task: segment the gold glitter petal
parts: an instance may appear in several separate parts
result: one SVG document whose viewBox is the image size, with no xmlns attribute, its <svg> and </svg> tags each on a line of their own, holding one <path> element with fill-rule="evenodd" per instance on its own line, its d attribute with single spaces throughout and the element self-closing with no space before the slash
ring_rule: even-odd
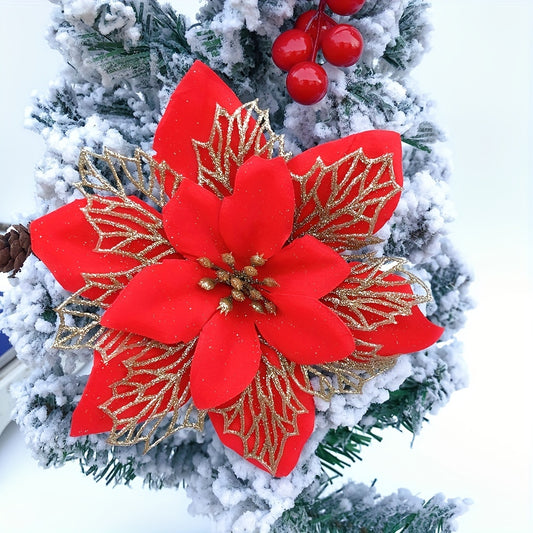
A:
<svg viewBox="0 0 533 533">
<path fill-rule="evenodd" d="M 98 240 L 95 251 L 102 253 L 110 253 L 134 259 L 141 265 L 146 266 L 156 263 L 168 256 L 174 255 L 175 251 L 165 236 L 161 219 L 141 204 L 130 200 L 126 201 L 112 197 L 102 197 L 94 198 L 91 194 L 87 199 L 87 206 L 82 209 L 87 219 L 98 235 Z"/>
<path fill-rule="evenodd" d="M 134 157 L 126 157 L 104 148 L 103 154 L 97 154 L 86 149 L 81 152 L 79 162 L 80 182 L 76 185 L 88 201 L 83 212 L 98 236 L 98 242 L 93 252 L 114 254 L 134 259 L 139 265 L 127 271 L 101 274 L 82 274 L 85 282 L 84 287 L 72 295 L 55 310 L 59 316 L 59 327 L 53 348 L 67 349 L 94 348 L 106 330 L 99 325 L 101 311 L 107 307 L 106 301 L 125 287 L 135 274 L 145 267 L 159 262 L 166 257 L 174 255 L 175 251 L 165 236 L 161 219 L 147 206 L 128 197 L 126 190 L 132 186 L 158 208 L 162 208 L 168 200 L 163 187 L 165 179 L 172 179 L 176 188 L 182 179 L 164 163 L 159 163 L 140 149 L 136 149 Z"/>
<path fill-rule="evenodd" d="M 292 174 L 293 180 L 298 184 L 299 196 L 291 240 L 307 234 L 313 236 L 337 250 L 357 250 L 371 243 L 380 242 L 373 235 L 380 212 L 386 203 L 402 189 L 396 182 L 393 164 L 393 153 L 388 153 L 374 159 L 366 157 L 361 147 L 328 166 L 319 158 L 305 175 Z M 352 229 L 357 224 L 364 230 L 357 233 Z"/>
<path fill-rule="evenodd" d="M 396 323 L 396 317 L 411 315 L 413 307 L 427 302 L 431 300 L 430 290 L 420 279 L 402 267 L 407 262 L 403 259 L 391 258 L 370 258 L 366 262 L 351 263 L 352 267 L 351 275 L 347 278 L 343 284 L 322 299 L 354 330 L 371 331 L 388 324 Z M 420 287 L 421 294 L 416 294 L 412 292 L 400 292 L 393 290 L 397 287 L 407 285 Z M 392 274 L 397 274 L 402 279 L 392 280 L 385 279 Z"/>
<path fill-rule="evenodd" d="M 53 348 L 66 350 L 70 349 L 95 348 L 100 336 L 107 330 L 100 326 L 100 312 L 109 306 L 105 302 L 124 288 L 134 275 L 139 273 L 141 266 L 131 270 L 112 274 L 83 274 L 85 284 L 83 288 L 70 296 L 59 306 L 55 310 L 59 317 L 59 325 Z M 99 296 L 89 299 L 85 296 L 89 291 L 93 294 L 98 292 Z"/>
<path fill-rule="evenodd" d="M 279 368 L 271 364 L 265 356 L 261 361 L 266 367 L 265 375 L 258 374 L 253 381 L 231 406 L 213 411 L 222 415 L 224 423 L 224 433 L 235 435 L 240 438 L 243 444 L 243 458 L 248 459 L 253 459 L 265 467 L 274 476 L 282 457 L 287 440 L 291 437 L 299 434 L 298 421 L 298 416 L 308 412 L 297 396 L 294 389 L 297 385 L 294 376 L 294 368 L 287 364 L 286 360 L 280 356 L 281 365 Z M 246 425 L 246 420 L 251 421 Z M 251 414 L 250 418 L 247 413 Z"/>
<path fill-rule="evenodd" d="M 121 355 L 131 347 L 139 338 L 139 336 L 135 334 L 117 330 L 103 328 L 103 333 L 98 339 L 94 346 L 94 349 L 99 352 L 104 362 L 107 363 L 114 358 Z"/>
<path fill-rule="evenodd" d="M 85 299 L 79 297 L 77 293 L 72 295 L 59 306 L 55 310 L 59 317 L 59 326 L 54 341 L 53 348 L 66 350 L 71 349 L 76 350 L 84 348 L 93 348 L 104 329 L 100 326 L 100 306 Z"/>
<path fill-rule="evenodd" d="M 382 357 L 376 354 L 381 346 L 359 341 L 356 341 L 356 351 L 350 356 L 342 360 L 322 365 L 310 366 L 303 365 L 304 382 L 298 380 L 298 385 L 304 390 L 326 401 L 330 401 L 335 394 L 361 394 L 365 384 L 384 372 L 393 368 L 396 363 L 396 357 Z"/>
<path fill-rule="evenodd" d="M 99 236 L 95 252 L 110 253 L 132 258 L 145 266 L 155 263 L 166 257 L 175 253 L 164 233 L 162 219 L 142 202 L 136 201 L 127 195 L 126 190 L 129 184 L 133 186 L 157 207 L 161 209 L 168 200 L 163 187 L 159 185 L 158 176 L 162 181 L 171 175 L 175 185 L 179 184 L 181 178 L 170 170 L 165 163 L 158 163 L 150 156 L 138 148 L 134 157 L 128 158 L 104 148 L 104 153 L 100 155 L 83 149 L 79 159 L 79 169 L 81 180 L 77 185 L 88 201 L 83 211 L 87 219 Z"/>
<path fill-rule="evenodd" d="M 164 439 L 182 429 L 189 428 L 202 431 L 206 413 L 197 410 L 189 400 L 190 394 L 188 374 L 192 360 L 192 355 L 196 339 L 187 344 L 165 345 L 142 337 L 132 336 L 129 342 L 117 343 L 116 348 L 120 353 L 130 349 L 141 349 L 136 355 L 124 361 L 128 375 L 122 380 L 112 385 L 112 398 L 99 407 L 113 420 L 113 427 L 107 442 L 112 445 L 128 446 L 143 442 L 146 453 Z"/>
<path fill-rule="evenodd" d="M 139 148 L 136 149 L 133 157 L 127 157 L 105 148 L 102 154 L 98 154 L 86 149 L 82 150 L 79 160 L 79 170 L 81 181 L 75 186 L 87 197 L 95 194 L 105 196 L 115 196 L 125 201 L 130 201 L 125 187 L 129 182 L 141 193 L 145 195 L 155 206 L 161 208 L 168 202 L 168 197 L 165 192 L 165 184 L 167 180 L 171 180 L 173 184 L 172 194 L 177 189 L 182 177 L 172 170 L 166 162 L 159 163 L 148 154 Z"/>
<path fill-rule="evenodd" d="M 291 154 L 284 151 L 284 136 L 276 135 L 271 128 L 269 118 L 269 111 L 261 110 L 257 105 L 257 100 L 243 105 L 231 114 L 217 104 L 212 128 L 209 139 L 204 143 L 197 140 L 192 140 L 198 164 L 198 183 L 209 189 L 221 198 L 233 193 L 231 180 L 235 175 L 237 170 L 250 156 L 254 155 L 270 159 L 275 156 L 275 152 L 281 157 L 288 159 Z M 232 145 L 237 145 L 235 150 Z"/>
</svg>

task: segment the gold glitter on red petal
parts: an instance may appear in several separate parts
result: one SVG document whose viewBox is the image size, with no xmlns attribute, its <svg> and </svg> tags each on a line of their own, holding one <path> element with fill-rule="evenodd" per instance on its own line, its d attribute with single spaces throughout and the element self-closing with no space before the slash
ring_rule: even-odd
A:
<svg viewBox="0 0 533 533">
<path fill-rule="evenodd" d="M 342 360 L 322 365 L 308 366 L 302 366 L 304 379 L 297 382 L 304 390 L 326 401 L 330 401 L 335 394 L 361 394 L 365 384 L 379 375 L 395 366 L 397 358 L 391 357 L 380 357 L 377 352 L 381 346 L 357 341 L 356 350 L 352 355 Z"/>
<path fill-rule="evenodd" d="M 323 298 L 324 303 L 334 310 L 357 335 L 357 331 L 372 331 L 384 325 L 395 323 L 396 317 L 410 315 L 413 307 L 430 301 L 431 297 L 428 287 L 417 277 L 403 268 L 406 262 L 402 259 L 392 258 L 374 258 L 367 256 L 364 262 L 351 262 L 352 270 L 351 275 L 333 291 Z M 404 288 L 414 286 L 420 288 L 420 294 L 416 294 Z"/>
<path fill-rule="evenodd" d="M 380 242 L 373 236 L 380 212 L 390 199 L 399 193 L 401 189 L 397 182 L 394 170 L 392 153 L 387 153 L 375 158 L 365 157 L 364 150 L 360 148 L 329 165 L 325 165 L 319 157 L 306 174 L 302 175 L 292 174 L 294 181 L 298 184 L 296 190 L 296 210 L 292 239 L 307 235 L 311 235 L 338 251 L 357 250 L 371 243 Z"/>
<path fill-rule="evenodd" d="M 203 142 L 192 140 L 197 159 L 199 172 L 198 183 L 210 190 L 221 198 L 232 193 L 233 189 L 233 183 L 237 170 L 246 160 L 255 155 L 266 159 L 270 159 L 277 155 L 287 160 L 291 154 L 284 151 L 284 140 L 283 136 L 275 134 L 271 128 L 269 118 L 269 111 L 261 110 L 257 105 L 257 100 L 243 105 L 231 114 L 217 104 L 217 107 L 209 140 Z M 238 140 L 236 152 L 232 147 L 232 141 L 236 137 Z"/>
<path fill-rule="evenodd" d="M 113 426 L 108 440 L 108 444 L 126 446 L 143 442 L 146 452 L 177 431 L 187 428 L 202 431 L 206 412 L 197 410 L 190 401 L 189 372 L 196 340 L 186 344 L 166 345 L 138 336 L 131 336 L 128 341 L 115 345 L 114 351 L 119 352 L 106 355 L 112 358 L 131 352 L 131 356 L 126 357 L 124 364 L 128 372 L 126 378 L 112 385 L 112 397 L 100 407 L 113 420 Z"/>
</svg>

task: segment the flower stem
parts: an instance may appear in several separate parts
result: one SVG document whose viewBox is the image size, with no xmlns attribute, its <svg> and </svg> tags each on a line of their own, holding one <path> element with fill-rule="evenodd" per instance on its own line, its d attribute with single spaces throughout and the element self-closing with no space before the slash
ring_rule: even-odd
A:
<svg viewBox="0 0 533 533">
<path fill-rule="evenodd" d="M 316 62 L 316 58 L 318 53 L 322 22 L 322 19 L 324 15 L 326 3 L 326 0 L 320 0 L 317 12 L 315 16 L 311 20 L 308 25 L 309 27 L 316 18 L 317 24 L 317 30 L 314 43 L 313 44 L 313 49 L 312 54 L 311 61 Z"/>
</svg>

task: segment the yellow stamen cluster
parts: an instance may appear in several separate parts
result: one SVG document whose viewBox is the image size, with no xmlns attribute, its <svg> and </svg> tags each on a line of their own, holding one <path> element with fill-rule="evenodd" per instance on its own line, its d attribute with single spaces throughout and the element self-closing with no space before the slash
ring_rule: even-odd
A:
<svg viewBox="0 0 533 533">
<path fill-rule="evenodd" d="M 232 310 L 234 301 L 243 302 L 249 299 L 251 308 L 261 314 L 276 314 L 276 305 L 269 301 L 257 287 L 263 286 L 269 288 L 277 287 L 278 285 L 274 279 L 268 277 L 261 280 L 255 279 L 258 275 L 258 268 L 264 265 L 266 261 L 261 255 L 256 254 L 251 257 L 248 265 L 240 271 L 235 269 L 236 261 L 231 253 L 226 253 L 222 255 L 223 262 L 232 270 L 228 270 L 219 267 L 206 257 L 202 257 L 197 260 L 201 266 L 211 269 L 215 272 L 215 278 L 202 278 L 198 283 L 201 288 L 207 291 L 213 290 L 218 284 L 222 283 L 231 287 L 231 294 L 220 300 L 218 308 L 221 313 L 227 314 Z"/>
</svg>

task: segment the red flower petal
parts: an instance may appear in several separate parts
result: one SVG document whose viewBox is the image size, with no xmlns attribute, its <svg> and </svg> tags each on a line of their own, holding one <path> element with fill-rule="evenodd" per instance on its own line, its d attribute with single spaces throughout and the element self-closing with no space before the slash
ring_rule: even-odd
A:
<svg viewBox="0 0 533 533">
<path fill-rule="evenodd" d="M 216 412 L 210 411 L 209 415 L 214 428 L 223 444 L 245 458 L 253 464 L 277 477 L 287 476 L 296 466 L 303 447 L 314 430 L 315 408 L 313 396 L 299 388 L 297 381 L 303 382 L 302 370 L 297 366 L 294 370 L 294 375 L 285 374 L 282 369 L 276 371 L 261 363 L 258 374 L 251 387 L 230 405 Z"/>
<path fill-rule="evenodd" d="M 120 332 L 105 338 L 100 349 L 107 351 L 107 363 L 104 362 L 102 355 L 97 349 L 94 353 L 94 364 L 82 397 L 73 414 L 71 429 L 71 436 L 78 436 L 109 431 L 113 429 L 113 418 L 107 413 L 111 411 L 117 419 L 117 429 L 122 426 L 119 421 L 124 421 L 124 425 L 135 425 L 159 413 L 163 414 L 170 408 L 178 408 L 187 402 L 190 396 L 187 389 L 189 378 L 190 355 L 179 348 L 160 345 L 151 345 L 150 339 Z M 170 406 L 171 400 L 175 405 Z"/>
<path fill-rule="evenodd" d="M 166 161 L 173 170 L 192 180 L 196 180 L 198 173 L 198 166 L 196 154 L 191 139 L 204 142 L 209 139 L 215 115 L 217 104 L 231 114 L 237 110 L 242 104 L 232 90 L 207 66 L 199 61 L 195 62 L 180 82 L 172 96 L 156 130 L 153 147 L 157 154 L 155 158 L 159 161 Z M 174 184 L 169 181 L 165 185 L 166 192 L 170 195 Z M 239 145 L 240 139 L 236 136 L 230 144 L 234 149 Z"/>
<path fill-rule="evenodd" d="M 396 316 L 396 323 L 384 325 L 373 331 L 354 331 L 354 335 L 357 339 L 382 346 L 377 353 L 382 356 L 391 356 L 410 353 L 425 349 L 432 345 L 442 336 L 445 329 L 434 324 L 423 315 L 418 306 L 413 306 L 411 315 L 407 316 Z"/>
<path fill-rule="evenodd" d="M 349 329 L 339 317 L 325 305 L 313 298 L 274 293 L 270 296 L 277 307 L 277 314 L 260 316 L 256 318 L 256 323 L 260 332 L 268 342 L 286 356 L 290 360 L 299 364 L 308 365 L 319 364 L 343 359 L 352 353 L 355 348 L 353 336 Z"/>
<path fill-rule="evenodd" d="M 84 287 L 85 282 L 81 274 L 91 274 L 121 272 L 139 266 L 139 261 L 134 258 L 110 252 L 105 253 L 96 251 L 100 237 L 81 210 L 87 206 L 87 200 L 76 200 L 32 222 L 30 226 L 32 249 L 36 256 L 43 261 L 60 284 L 68 291 L 75 292 Z M 83 294 L 88 298 L 94 299 L 100 296 L 101 291 L 92 289 Z M 138 213 L 124 205 L 124 213 L 129 212 L 133 215 Z M 97 200 L 93 200 L 93 204 L 97 204 Z M 136 246 L 134 241 L 131 246 Z"/>
<path fill-rule="evenodd" d="M 245 261 L 255 254 L 261 254 L 267 259 L 281 249 L 291 233 L 294 213 L 294 194 L 291 178 L 284 160 L 280 158 L 268 160 L 252 156 L 237 172 L 234 193 L 223 199 L 220 214 L 220 231 L 224 240 L 231 251 Z"/>
<path fill-rule="evenodd" d="M 101 410 L 100 406 L 112 397 L 111 385 L 126 377 L 127 371 L 122 362 L 122 358 L 115 358 L 105 364 L 99 352 L 94 351 L 94 363 L 86 386 L 81 399 L 73 413 L 70 434 L 73 437 L 90 434 L 111 431 L 113 424 L 112 419 Z"/>
<path fill-rule="evenodd" d="M 262 353 L 266 361 L 272 366 L 279 369 L 282 365 L 280 358 L 280 354 L 279 354 L 269 346 L 263 343 L 261 347 L 262 349 Z"/>
<path fill-rule="evenodd" d="M 217 312 L 203 328 L 194 354 L 191 371 L 191 392 L 194 403 L 198 409 L 208 409 L 217 407 L 238 395 L 250 384 L 258 369 L 261 355 L 259 340 L 252 320 L 244 312 L 240 313 L 234 308 L 227 316 Z"/>
<path fill-rule="evenodd" d="M 283 293 L 298 294 L 311 297 L 319 298 L 324 296 L 339 285 L 350 273 L 351 269 L 349 264 L 338 254 L 330 248 L 311 236 L 305 236 L 294 241 L 272 257 L 260 270 L 261 278 L 272 278 L 279 284 L 279 288 L 272 289 Z"/>
<path fill-rule="evenodd" d="M 138 265 L 144 265 L 150 261 L 154 263 L 172 254 L 177 255 L 164 234 L 161 214 L 144 202 L 135 197 L 131 196 L 126 199 L 114 197 L 89 196 L 83 212 L 88 221 L 94 228 L 99 237 L 98 248 L 100 253 L 108 252 L 134 259 Z"/>
<path fill-rule="evenodd" d="M 400 195 L 400 188 L 403 182 L 401 141 L 398 133 L 382 130 L 374 130 L 353 135 L 314 147 L 291 159 L 288 163 L 289 170 L 295 175 L 303 177 L 308 175 L 302 182 L 295 180 L 295 185 L 297 212 L 293 237 L 309 233 L 334 247 L 349 248 L 345 240 L 355 235 L 362 240 L 379 230 L 392 215 L 398 203 Z M 326 167 L 334 165 L 331 169 L 325 169 L 323 176 L 316 165 L 312 175 L 308 174 L 319 158 Z M 379 160 L 365 164 L 355 152 L 362 148 L 365 157 Z M 393 153 L 392 167 L 377 158 Z M 337 167 L 336 163 L 344 158 L 344 162 Z"/>
<path fill-rule="evenodd" d="M 219 233 L 219 215 L 222 202 L 214 194 L 189 180 L 183 180 L 180 185 L 175 195 L 166 205 L 163 210 L 164 227 L 168 237 L 173 246 L 183 254 L 192 258 L 207 257 L 215 262 L 227 249 Z"/>
<path fill-rule="evenodd" d="M 133 333 L 168 344 L 191 341 L 198 333 L 217 308 L 220 298 L 227 294 L 228 290 L 219 286 L 210 291 L 205 291 L 198 286 L 198 280 L 213 273 L 192 261 L 184 260 L 166 260 L 161 263 L 147 267 L 135 276 L 101 318 L 101 324 L 105 327 Z"/>
<path fill-rule="evenodd" d="M 363 264 L 353 262 L 352 276 L 339 286 L 340 291 L 349 290 L 355 291 L 352 297 L 354 308 L 326 299 L 326 305 L 338 312 L 340 316 L 346 315 L 345 322 L 356 339 L 381 346 L 378 354 L 382 356 L 398 355 L 418 351 L 430 346 L 440 338 L 444 329 L 430 322 L 421 312 L 416 304 L 412 288 L 407 279 L 396 274 L 388 274 Z"/>
</svg>

